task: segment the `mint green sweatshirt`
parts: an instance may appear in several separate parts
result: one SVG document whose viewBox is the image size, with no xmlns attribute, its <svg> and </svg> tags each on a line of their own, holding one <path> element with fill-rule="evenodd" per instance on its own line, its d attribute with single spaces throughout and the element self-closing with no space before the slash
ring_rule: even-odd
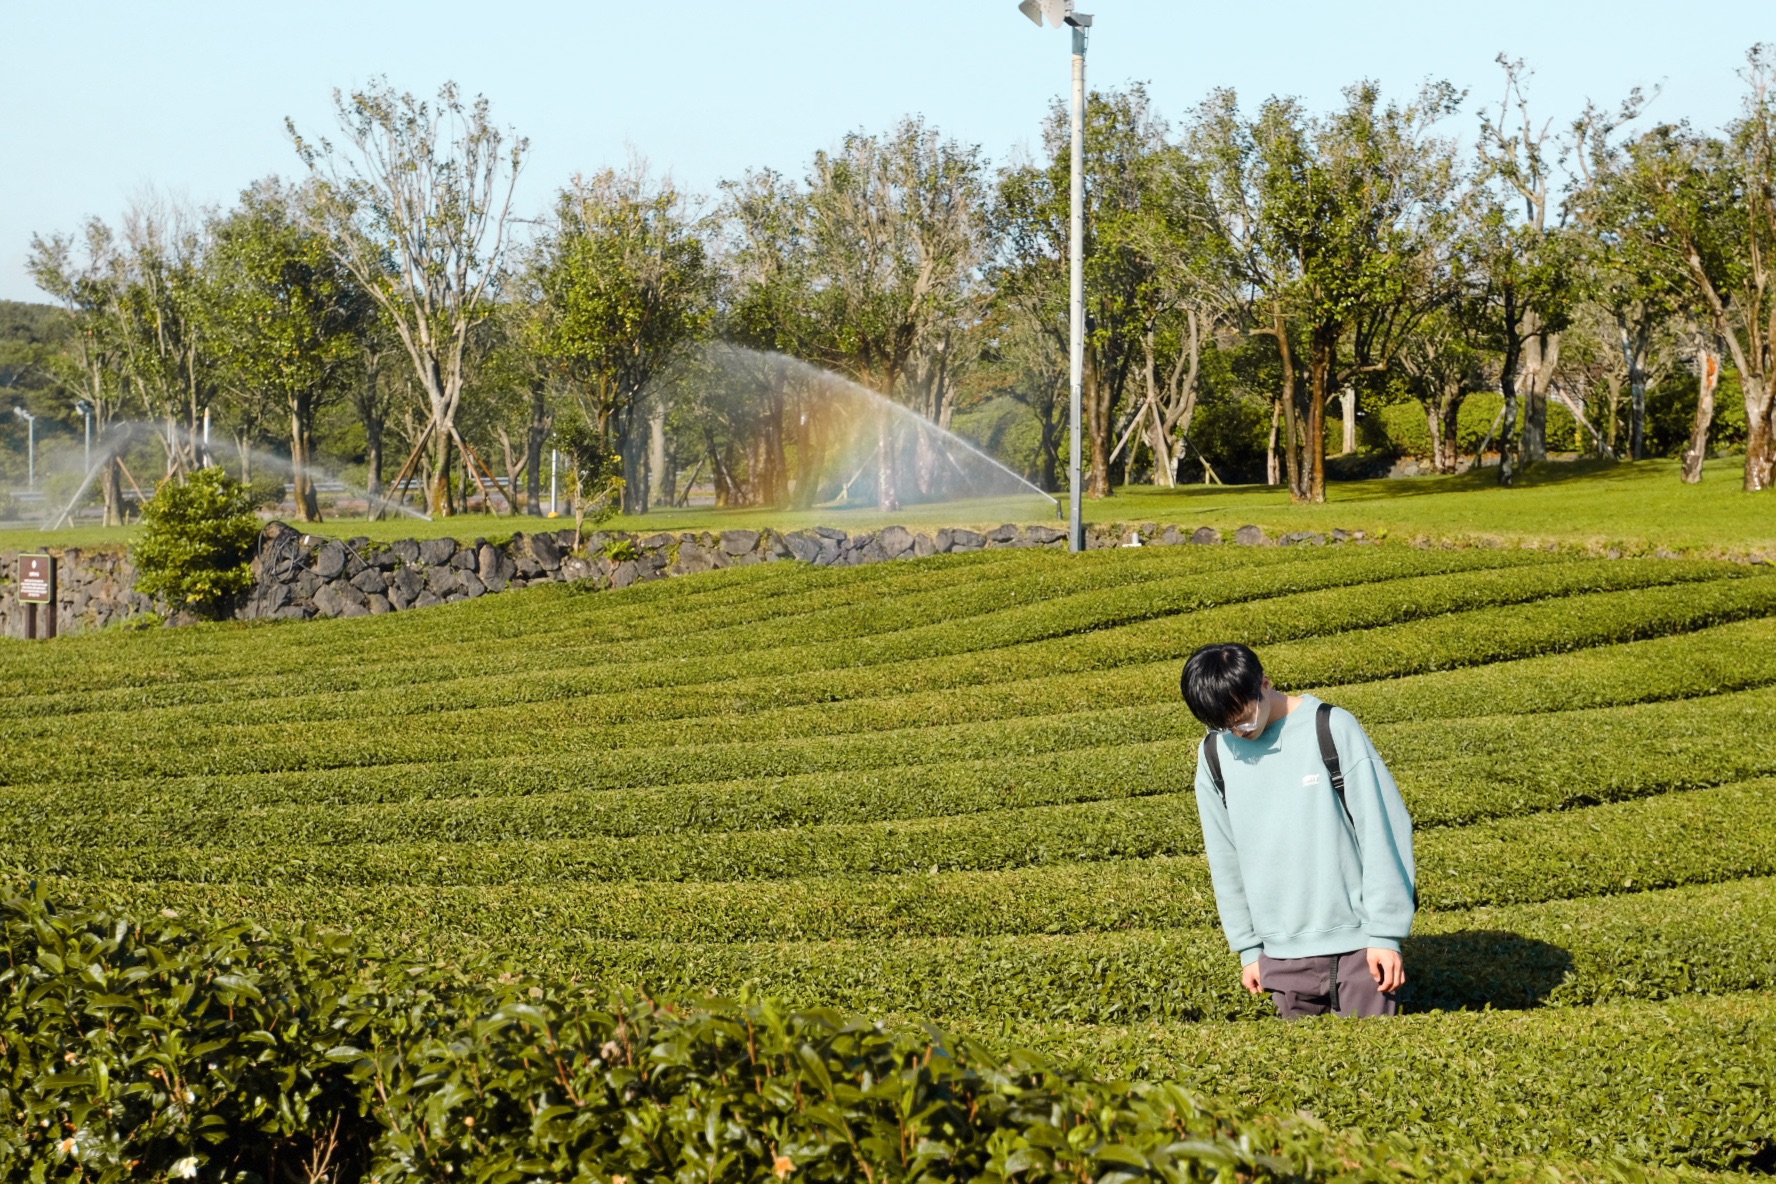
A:
<svg viewBox="0 0 1776 1184">
<path fill-rule="evenodd" d="M 1413 920 L 1415 872 L 1409 816 L 1397 786 L 1364 730 L 1349 712 L 1334 708 L 1330 723 L 1343 768 L 1350 820 L 1340 807 L 1319 750 L 1315 722 L 1319 699 L 1303 695 L 1299 706 L 1248 741 L 1227 732 L 1204 739 L 1218 744 L 1227 797 L 1224 807 L 1199 748 L 1195 791 L 1214 889 L 1225 934 L 1246 965 L 1260 957 L 1293 958 L 1342 953 L 1368 947 L 1398 950 Z"/>
</svg>

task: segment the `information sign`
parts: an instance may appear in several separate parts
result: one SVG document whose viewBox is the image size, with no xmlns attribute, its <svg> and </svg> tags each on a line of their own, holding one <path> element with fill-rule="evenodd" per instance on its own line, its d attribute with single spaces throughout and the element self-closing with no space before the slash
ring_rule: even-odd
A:
<svg viewBox="0 0 1776 1184">
<path fill-rule="evenodd" d="M 18 601 L 25 604 L 50 604 L 54 599 L 54 560 L 48 555 L 21 555 L 19 559 L 20 567 Z"/>
</svg>

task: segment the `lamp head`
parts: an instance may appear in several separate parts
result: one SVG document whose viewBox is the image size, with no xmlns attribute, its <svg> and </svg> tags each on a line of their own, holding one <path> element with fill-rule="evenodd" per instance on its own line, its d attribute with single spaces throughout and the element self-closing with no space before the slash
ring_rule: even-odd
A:
<svg viewBox="0 0 1776 1184">
<path fill-rule="evenodd" d="M 13 409 L 14 414 L 22 419 L 29 421 L 34 420 L 35 417 L 24 408 L 15 406 Z"/>
<path fill-rule="evenodd" d="M 1073 0 L 1020 0 L 1018 8 L 1026 17 L 1039 26 L 1045 22 L 1052 27 L 1061 27 L 1063 23 L 1072 23 Z"/>
</svg>

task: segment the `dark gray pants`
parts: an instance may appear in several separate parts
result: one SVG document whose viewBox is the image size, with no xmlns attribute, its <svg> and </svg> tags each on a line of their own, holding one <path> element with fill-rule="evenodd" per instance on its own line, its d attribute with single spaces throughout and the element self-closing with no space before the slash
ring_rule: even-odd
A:
<svg viewBox="0 0 1776 1184">
<path fill-rule="evenodd" d="M 1398 1013 L 1397 997 L 1381 992 L 1368 967 L 1366 949 L 1341 954 L 1293 959 L 1276 959 L 1261 955 L 1259 962 L 1261 988 L 1269 992 L 1281 1018 L 1288 1020 L 1331 1013 L 1341 1016 L 1360 1017 L 1392 1016 Z"/>
</svg>

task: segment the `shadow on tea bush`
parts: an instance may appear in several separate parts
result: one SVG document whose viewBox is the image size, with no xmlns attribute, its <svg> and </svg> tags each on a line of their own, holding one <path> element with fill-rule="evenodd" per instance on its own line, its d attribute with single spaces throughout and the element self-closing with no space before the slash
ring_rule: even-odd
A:
<svg viewBox="0 0 1776 1184">
<path fill-rule="evenodd" d="M 1436 1010 L 1512 1010 L 1539 1007 L 1573 970 L 1574 963 L 1570 951 L 1550 943 L 1506 931 L 1473 930 L 1416 937 L 1406 941 L 1404 953 L 1409 979 L 1402 998 L 1402 1011 L 1416 1012 Z"/>
</svg>

